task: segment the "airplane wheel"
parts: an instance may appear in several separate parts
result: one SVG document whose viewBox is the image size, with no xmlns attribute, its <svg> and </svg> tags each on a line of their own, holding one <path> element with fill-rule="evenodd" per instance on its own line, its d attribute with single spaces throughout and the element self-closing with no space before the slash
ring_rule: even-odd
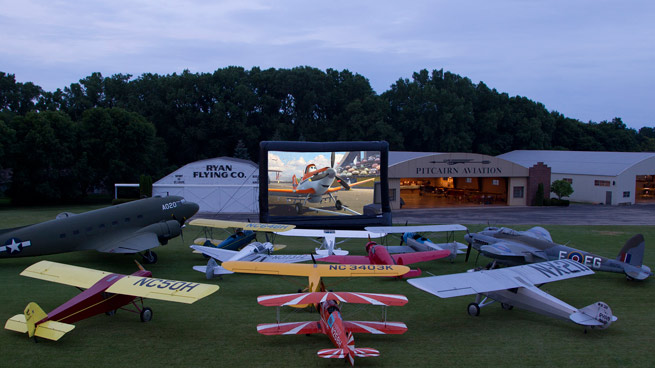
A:
<svg viewBox="0 0 655 368">
<path fill-rule="evenodd" d="M 302 205 L 300 203 L 296 203 L 294 207 L 295 207 L 295 210 L 297 214 L 301 214 L 302 212 Z"/>
<path fill-rule="evenodd" d="M 111 311 L 107 311 L 104 313 L 108 316 L 114 316 L 116 312 L 116 310 L 109 310 Z"/>
<path fill-rule="evenodd" d="M 152 319 L 153 313 L 152 309 L 148 307 L 144 307 L 146 308 L 143 308 L 140 314 L 141 321 L 144 322 L 148 322 Z"/>
<path fill-rule="evenodd" d="M 468 306 L 467 311 L 470 316 L 479 316 L 480 312 L 480 308 L 478 304 L 476 303 L 470 303 Z"/>
<path fill-rule="evenodd" d="M 144 264 L 154 264 L 156 263 L 158 258 L 156 253 L 153 251 L 146 251 L 146 253 L 144 254 L 142 259 Z"/>
<path fill-rule="evenodd" d="M 343 208 L 342 202 L 340 200 L 336 200 L 335 204 L 335 208 L 338 210 L 342 210 Z"/>
<path fill-rule="evenodd" d="M 511 310 L 513 309 L 513 305 L 512 305 L 505 303 L 501 303 L 501 305 L 502 309 L 507 310 Z"/>
</svg>

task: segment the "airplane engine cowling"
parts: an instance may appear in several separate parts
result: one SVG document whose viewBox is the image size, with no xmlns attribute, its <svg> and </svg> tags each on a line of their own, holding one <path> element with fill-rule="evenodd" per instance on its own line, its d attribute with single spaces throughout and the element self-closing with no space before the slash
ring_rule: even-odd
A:
<svg viewBox="0 0 655 368">
<path fill-rule="evenodd" d="M 156 223 L 148 226 L 140 231 L 152 232 L 156 234 L 161 244 L 166 244 L 168 240 L 177 236 L 181 235 L 181 227 L 180 223 L 176 220 L 168 220 L 168 221 Z"/>
</svg>

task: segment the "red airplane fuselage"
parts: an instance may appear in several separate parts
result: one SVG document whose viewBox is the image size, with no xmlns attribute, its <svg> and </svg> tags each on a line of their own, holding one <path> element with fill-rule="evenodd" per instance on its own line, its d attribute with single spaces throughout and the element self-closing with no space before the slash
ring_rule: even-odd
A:
<svg viewBox="0 0 655 368">
<path fill-rule="evenodd" d="M 348 336 L 345 329 L 338 304 L 335 300 L 330 300 L 320 304 L 321 326 L 322 332 L 326 334 L 337 348 L 344 349 L 342 350 L 348 354 L 350 362 L 354 361 L 354 357 L 353 353 L 348 346 Z"/>
<path fill-rule="evenodd" d="M 72 323 L 103 313 L 113 311 L 132 302 L 137 297 L 128 295 L 106 293 L 105 290 L 126 275 L 119 274 L 109 274 L 89 288 L 55 309 L 48 313 L 47 317 L 36 323 L 37 324 L 45 322 L 49 320 L 72 324 Z M 140 270 L 133 273 L 134 276 L 147 277 L 152 277 L 151 272 L 146 270 Z"/>
</svg>

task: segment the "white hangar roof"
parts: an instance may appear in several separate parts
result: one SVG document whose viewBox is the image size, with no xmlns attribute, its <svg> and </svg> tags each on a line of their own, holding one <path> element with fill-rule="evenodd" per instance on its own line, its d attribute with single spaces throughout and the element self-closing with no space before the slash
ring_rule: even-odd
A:
<svg viewBox="0 0 655 368">
<path fill-rule="evenodd" d="M 526 167 L 531 167 L 539 162 L 542 162 L 550 167 L 553 173 L 576 174 L 606 176 L 617 176 L 626 170 L 642 161 L 655 158 L 655 153 L 651 152 L 609 152 L 587 151 L 568 151 L 546 150 L 517 150 L 496 156 Z"/>
</svg>

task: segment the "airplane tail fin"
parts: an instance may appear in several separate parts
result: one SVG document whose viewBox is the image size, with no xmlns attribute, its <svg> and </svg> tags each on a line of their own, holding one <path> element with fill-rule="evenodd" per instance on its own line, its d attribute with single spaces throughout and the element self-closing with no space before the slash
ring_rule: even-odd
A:
<svg viewBox="0 0 655 368">
<path fill-rule="evenodd" d="M 637 234 L 628 240 L 620 251 L 617 257 L 617 260 L 635 266 L 641 266 L 643 261 L 643 257 L 645 248 L 645 242 L 644 238 L 642 234 Z"/>
<path fill-rule="evenodd" d="M 650 268 L 648 266 L 642 265 L 645 248 L 645 241 L 642 234 L 637 234 L 628 240 L 619 253 L 616 259 L 627 264 L 634 267 L 625 266 L 624 271 L 628 277 L 638 280 L 643 280 L 652 275 Z"/>
<path fill-rule="evenodd" d="M 292 178 L 292 184 L 294 191 L 297 188 L 298 184 L 298 180 L 295 174 L 294 174 Z"/>
<path fill-rule="evenodd" d="M 600 301 L 580 309 L 569 316 L 572 321 L 580 325 L 589 326 L 593 328 L 604 329 L 610 326 L 611 323 L 617 320 L 617 317 L 613 315 L 610 307 L 605 303 Z"/>
<path fill-rule="evenodd" d="M 29 338 L 35 336 L 55 341 L 59 340 L 64 334 L 74 329 L 74 325 L 53 321 L 47 321 L 37 325 L 35 324 L 48 316 L 36 303 L 32 302 L 27 305 L 24 311 L 24 314 L 19 314 L 12 317 L 5 323 L 5 329 L 11 330 L 22 333 L 28 333 Z"/>
</svg>

